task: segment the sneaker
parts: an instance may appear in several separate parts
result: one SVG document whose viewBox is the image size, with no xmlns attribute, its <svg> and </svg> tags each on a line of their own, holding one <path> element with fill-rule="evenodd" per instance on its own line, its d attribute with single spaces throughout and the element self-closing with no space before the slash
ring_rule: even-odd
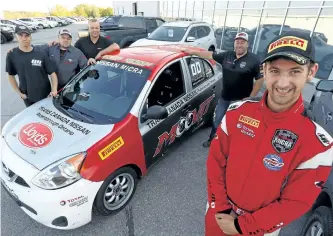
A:
<svg viewBox="0 0 333 236">
<path fill-rule="evenodd" d="M 207 148 L 208 146 L 209 148 L 212 140 L 207 140 L 207 141 L 203 143 L 203 146 Z"/>
</svg>

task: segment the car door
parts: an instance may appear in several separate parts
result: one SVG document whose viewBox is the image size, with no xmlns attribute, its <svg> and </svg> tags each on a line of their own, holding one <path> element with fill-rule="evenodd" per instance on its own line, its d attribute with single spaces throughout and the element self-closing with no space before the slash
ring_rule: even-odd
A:
<svg viewBox="0 0 333 236">
<path fill-rule="evenodd" d="M 139 128 L 142 136 L 144 147 L 145 159 L 147 168 L 148 168 L 160 159 L 172 148 L 175 143 L 179 141 L 185 130 L 186 125 L 184 118 L 189 107 L 189 103 L 184 100 L 189 90 L 188 79 L 184 73 L 184 63 L 180 58 L 168 64 L 156 75 L 144 100 L 144 103 L 139 113 Z M 161 120 L 153 119 L 155 120 L 150 119 L 146 120 L 144 116 L 147 112 L 148 108 L 155 105 L 164 106 L 168 112 L 168 117 Z M 173 95 L 169 97 L 168 89 L 173 87 Z M 169 71 L 172 71 L 171 76 L 170 75 Z M 177 78 L 177 82 L 173 83 Z"/>
<path fill-rule="evenodd" d="M 215 75 L 214 69 L 209 62 L 205 60 L 198 57 L 187 57 L 184 59 L 187 66 L 187 72 L 190 78 L 191 87 L 191 91 L 188 98 L 192 100 L 192 106 L 189 112 L 188 116 L 191 117 L 191 132 L 193 132 L 203 125 L 206 121 L 210 122 L 213 117 L 213 115 L 217 101 L 220 96 L 220 92 L 222 88 L 222 78 Z"/>
<path fill-rule="evenodd" d="M 193 26 L 189 31 L 187 37 L 186 35 L 185 42 L 188 44 L 194 46 L 200 46 L 200 39 L 199 41 L 197 32 L 199 28 L 198 26 Z M 189 37 L 193 37 L 196 39 L 192 42 L 187 42 L 186 39 Z"/>
<path fill-rule="evenodd" d="M 212 40 L 213 39 L 209 37 L 210 32 L 210 28 L 206 26 L 200 26 L 197 33 L 198 36 L 199 46 L 208 50 L 209 47 L 213 44 Z"/>
<path fill-rule="evenodd" d="M 157 27 L 157 23 L 155 19 L 147 18 L 145 20 L 147 32 L 149 34 L 153 32 L 158 26 Z"/>
<path fill-rule="evenodd" d="M 326 91 L 328 92 L 320 91 L 316 92 L 313 103 L 311 107 L 313 111 L 313 120 L 317 122 L 320 125 L 332 136 L 333 136 L 333 91 L 332 93 L 333 87 L 333 72 L 331 72 L 331 76 L 330 80 L 327 80 L 327 86 L 325 86 L 325 89 L 331 89 L 331 92 Z M 324 79 L 322 82 L 326 82 Z M 318 85 L 321 86 L 323 85 Z"/>
</svg>

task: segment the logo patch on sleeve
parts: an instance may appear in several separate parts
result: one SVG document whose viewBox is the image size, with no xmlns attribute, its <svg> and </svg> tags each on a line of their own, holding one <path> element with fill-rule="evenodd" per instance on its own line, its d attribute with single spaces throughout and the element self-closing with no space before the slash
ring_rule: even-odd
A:
<svg viewBox="0 0 333 236">
<path fill-rule="evenodd" d="M 329 141 L 329 137 L 327 137 L 325 133 L 322 133 L 316 132 L 316 135 L 320 141 L 325 147 L 329 146 L 331 142 Z"/>
<path fill-rule="evenodd" d="M 294 133 L 288 130 L 277 129 L 272 139 L 271 143 L 276 152 L 280 153 L 284 153 L 292 150 L 294 147 L 298 139 L 298 136 Z"/>
</svg>

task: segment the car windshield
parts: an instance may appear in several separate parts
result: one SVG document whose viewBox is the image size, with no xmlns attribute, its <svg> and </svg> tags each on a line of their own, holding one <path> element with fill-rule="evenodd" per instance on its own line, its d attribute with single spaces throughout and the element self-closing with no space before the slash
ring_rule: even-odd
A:
<svg viewBox="0 0 333 236">
<path fill-rule="evenodd" d="M 177 42 L 181 41 L 184 36 L 187 29 L 187 27 L 166 26 L 165 26 L 160 26 L 151 33 L 149 37 L 148 35 L 148 39 L 152 40 L 163 41 Z"/>
<path fill-rule="evenodd" d="M 64 89 L 54 103 L 59 110 L 71 116 L 72 118 L 81 120 L 83 122 L 98 124 L 113 124 L 122 120 L 130 111 L 147 80 L 151 72 L 150 70 L 140 67 L 127 64 L 110 61 L 98 61 L 97 64 L 87 67 L 76 76 Z"/>
</svg>

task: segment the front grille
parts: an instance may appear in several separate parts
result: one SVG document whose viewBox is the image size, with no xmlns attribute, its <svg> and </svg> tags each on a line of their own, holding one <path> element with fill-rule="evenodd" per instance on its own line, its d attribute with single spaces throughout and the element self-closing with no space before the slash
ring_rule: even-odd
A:
<svg viewBox="0 0 333 236">
<path fill-rule="evenodd" d="M 10 169 L 2 162 L 3 170 L 4 170 L 4 174 L 7 175 L 10 180 L 22 186 L 30 188 L 30 187 L 24 179 L 15 173 Z"/>
</svg>

